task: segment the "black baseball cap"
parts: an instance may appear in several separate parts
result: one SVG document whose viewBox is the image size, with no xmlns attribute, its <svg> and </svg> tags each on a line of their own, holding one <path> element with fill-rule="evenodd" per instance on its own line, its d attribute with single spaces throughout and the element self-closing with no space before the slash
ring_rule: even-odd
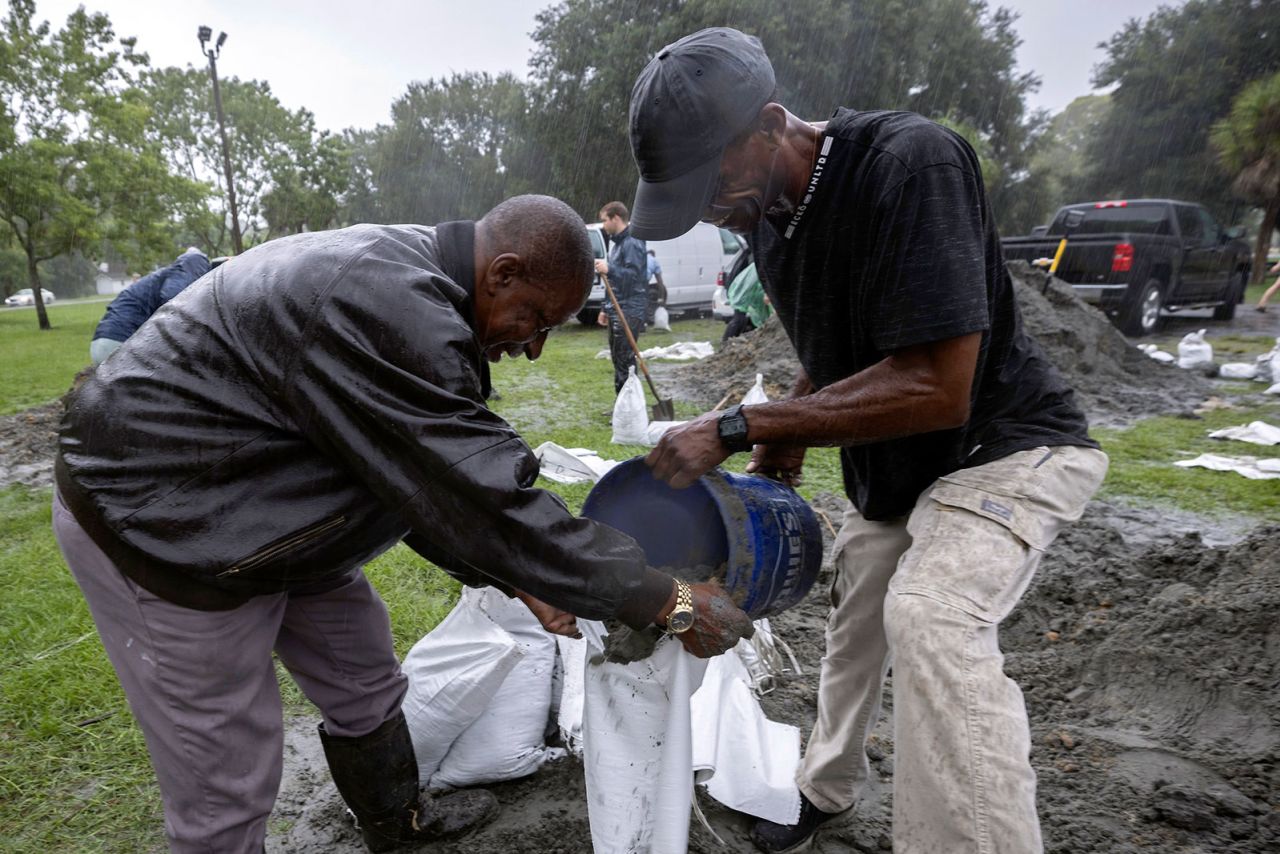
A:
<svg viewBox="0 0 1280 854">
<path fill-rule="evenodd" d="M 663 48 L 642 71 L 633 88 L 629 113 L 630 140 L 640 176 L 630 220 L 630 234 L 641 239 L 671 239 L 694 227 L 716 190 L 722 153 L 751 123 L 776 91 L 775 73 L 759 39 L 725 26 L 697 31 Z"/>
</svg>

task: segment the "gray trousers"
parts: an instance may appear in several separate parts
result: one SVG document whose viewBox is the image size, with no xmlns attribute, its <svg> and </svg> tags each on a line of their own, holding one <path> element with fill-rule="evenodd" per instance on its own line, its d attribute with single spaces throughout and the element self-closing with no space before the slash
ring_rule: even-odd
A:
<svg viewBox="0 0 1280 854">
<path fill-rule="evenodd" d="M 836 569 L 820 679 L 817 720 L 796 778 L 800 789 L 821 811 L 838 812 L 852 807 L 869 773 L 865 745 L 879 714 L 883 682 L 892 664 L 894 683 L 894 747 L 893 851 L 905 854 L 1037 854 L 1043 850 L 1035 800 L 1035 774 L 1029 760 L 1030 731 L 1021 690 L 1003 671 L 996 629 L 1028 588 L 1043 553 L 1063 526 L 1077 519 L 1105 476 L 1108 458 L 1100 451 L 1076 447 L 1039 448 L 1022 452 L 941 478 L 923 493 L 909 516 L 891 522 L 871 522 L 850 509 L 834 545 Z"/>
<path fill-rule="evenodd" d="M 283 594 L 260 596 L 231 611 L 201 611 L 180 607 L 152 595 L 123 575 L 82 529 L 56 494 L 52 526 L 64 557 L 84 595 L 105 648 L 144 736 L 160 787 L 170 851 L 214 854 L 261 851 L 282 774 L 283 728 L 281 699 L 272 658 L 273 649 L 306 695 L 320 710 L 326 730 L 337 737 L 366 735 L 398 712 L 408 685 L 394 653 L 387 608 L 362 573 L 337 590 L 306 596 Z"/>
</svg>

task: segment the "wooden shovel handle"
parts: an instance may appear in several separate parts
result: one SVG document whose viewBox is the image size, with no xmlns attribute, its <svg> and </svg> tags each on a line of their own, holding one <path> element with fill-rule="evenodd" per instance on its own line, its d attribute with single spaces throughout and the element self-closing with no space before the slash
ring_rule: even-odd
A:
<svg viewBox="0 0 1280 854">
<path fill-rule="evenodd" d="M 623 313 L 607 276 L 602 273 L 601 277 L 611 302 L 639 365 L 653 395 L 655 400 L 660 402 L 661 398 L 651 378 L 644 360 L 640 353 L 638 346 L 627 321 Z"/>
</svg>

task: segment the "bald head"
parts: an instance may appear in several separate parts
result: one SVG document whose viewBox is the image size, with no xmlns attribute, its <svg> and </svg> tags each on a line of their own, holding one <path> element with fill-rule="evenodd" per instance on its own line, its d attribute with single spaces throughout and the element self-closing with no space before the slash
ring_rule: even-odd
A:
<svg viewBox="0 0 1280 854">
<path fill-rule="evenodd" d="M 585 299 L 593 283 L 593 253 L 582 218 L 564 202 L 549 196 L 539 195 L 521 195 L 505 200 L 487 213 L 477 224 L 478 249 L 490 258 L 509 253 L 519 256 L 524 265 L 525 278 L 532 284 L 542 287 L 572 283 L 578 286 L 578 295 Z"/>
</svg>

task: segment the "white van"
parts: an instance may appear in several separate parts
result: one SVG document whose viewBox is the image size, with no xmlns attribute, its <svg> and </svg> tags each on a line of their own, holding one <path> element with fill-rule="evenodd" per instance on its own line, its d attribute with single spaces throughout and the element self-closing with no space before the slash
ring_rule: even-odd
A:
<svg viewBox="0 0 1280 854">
<path fill-rule="evenodd" d="M 702 313 L 709 309 L 718 278 L 743 247 L 739 238 L 729 231 L 707 223 L 698 223 L 692 230 L 674 239 L 658 241 L 647 241 L 647 248 L 653 251 L 662 269 L 663 281 L 667 291 L 667 310 L 674 316 L 684 313 Z M 589 297 L 578 318 L 583 324 L 594 324 L 600 310 L 607 299 L 602 282 L 598 277 Z M 606 256 L 605 240 L 599 223 L 589 223 L 587 228 L 595 256 L 602 259 Z"/>
</svg>

